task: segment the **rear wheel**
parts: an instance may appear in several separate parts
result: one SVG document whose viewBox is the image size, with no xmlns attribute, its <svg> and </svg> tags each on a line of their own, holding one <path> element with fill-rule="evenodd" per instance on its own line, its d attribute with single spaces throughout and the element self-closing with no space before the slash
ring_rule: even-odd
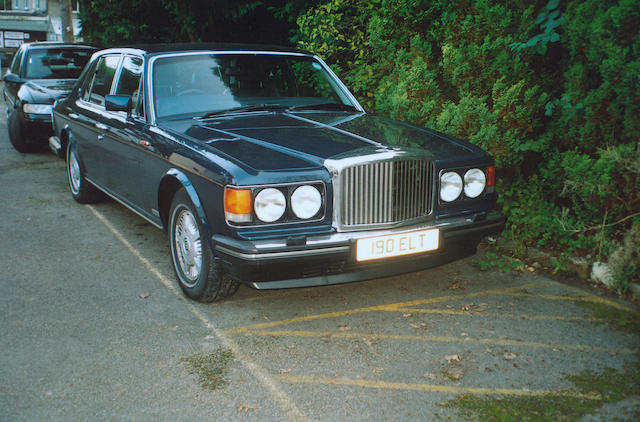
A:
<svg viewBox="0 0 640 422">
<path fill-rule="evenodd" d="M 24 153 L 28 153 L 36 151 L 39 147 L 33 144 L 29 144 L 25 138 L 21 123 L 20 118 L 18 111 L 14 109 L 10 114 L 8 120 L 8 126 L 9 136 L 11 143 L 15 149 L 19 152 Z"/>
<path fill-rule="evenodd" d="M 194 206 L 184 189 L 180 189 L 174 197 L 169 214 L 169 239 L 172 264 L 182 290 L 189 298 L 202 302 L 211 302 L 221 300 L 231 296 L 237 291 L 240 284 L 225 275 L 213 255 L 205 236 L 203 228 Z"/>
<path fill-rule="evenodd" d="M 102 198 L 102 193 L 94 186 L 85 179 L 78 157 L 77 152 L 71 143 L 67 143 L 66 157 L 67 177 L 70 190 L 74 199 L 80 203 L 90 203 L 95 202 Z"/>
</svg>

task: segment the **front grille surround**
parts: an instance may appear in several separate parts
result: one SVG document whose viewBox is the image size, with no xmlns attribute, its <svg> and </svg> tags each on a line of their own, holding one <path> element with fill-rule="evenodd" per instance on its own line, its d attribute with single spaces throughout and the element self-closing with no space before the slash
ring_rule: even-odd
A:
<svg viewBox="0 0 640 422">
<path fill-rule="evenodd" d="M 335 203 L 335 223 L 339 231 L 350 231 L 399 226 L 427 217 L 432 213 L 433 206 L 434 178 L 434 167 L 432 161 L 420 158 L 413 159 L 404 157 L 399 159 L 365 162 L 343 167 L 334 173 L 334 187 L 337 191 Z"/>
</svg>

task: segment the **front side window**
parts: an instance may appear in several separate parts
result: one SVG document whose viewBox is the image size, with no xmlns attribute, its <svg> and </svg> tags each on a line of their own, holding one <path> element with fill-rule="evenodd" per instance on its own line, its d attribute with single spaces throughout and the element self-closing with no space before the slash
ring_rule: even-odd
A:
<svg viewBox="0 0 640 422">
<path fill-rule="evenodd" d="M 116 69 L 120 59 L 119 55 L 102 56 L 97 63 L 95 72 L 88 88 L 84 93 L 83 98 L 86 102 L 87 101 L 104 107 L 106 95 L 110 93 Z"/>
<path fill-rule="evenodd" d="M 77 79 L 94 51 L 93 49 L 38 48 L 28 51 L 25 63 L 25 77 L 28 79 Z"/>
<path fill-rule="evenodd" d="M 126 95 L 132 97 L 132 110 L 134 114 L 143 115 L 142 110 L 142 100 L 141 79 L 143 68 L 143 60 L 138 57 L 126 56 L 123 60 L 122 69 L 115 92 L 118 95 Z"/>
<path fill-rule="evenodd" d="M 183 115 L 194 115 L 225 110 L 248 105 L 280 105 L 284 107 L 306 106 L 325 103 L 353 106 L 348 96 L 319 62 L 312 57 L 282 54 L 261 54 L 197 54 L 176 56 L 156 59 L 153 65 L 153 92 L 156 116 L 162 118 Z"/>
</svg>

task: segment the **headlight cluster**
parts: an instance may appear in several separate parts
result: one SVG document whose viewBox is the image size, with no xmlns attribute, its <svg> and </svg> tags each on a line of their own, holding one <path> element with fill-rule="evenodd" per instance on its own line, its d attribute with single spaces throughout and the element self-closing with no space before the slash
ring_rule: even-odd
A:
<svg viewBox="0 0 640 422">
<path fill-rule="evenodd" d="M 235 223 L 252 223 L 263 224 L 309 220 L 320 217 L 324 206 L 323 201 L 324 187 L 320 182 L 311 184 L 242 188 L 229 187 L 225 188 L 225 215 L 228 222 Z"/>
<path fill-rule="evenodd" d="M 23 108 L 24 113 L 29 114 L 43 114 L 41 115 L 51 114 L 53 105 L 49 104 L 38 104 L 24 103 Z"/>
<path fill-rule="evenodd" d="M 476 168 L 466 170 L 447 171 L 441 174 L 440 179 L 440 199 L 445 202 L 452 202 L 460 198 L 463 192 L 465 198 L 471 199 L 479 197 L 485 190 L 486 187 L 492 187 L 494 184 L 495 169 L 492 165 L 485 170 Z"/>
</svg>

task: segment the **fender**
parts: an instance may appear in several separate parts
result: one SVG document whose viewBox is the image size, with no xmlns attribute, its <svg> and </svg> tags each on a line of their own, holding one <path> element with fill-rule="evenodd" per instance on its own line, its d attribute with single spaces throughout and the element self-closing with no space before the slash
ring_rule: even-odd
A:
<svg viewBox="0 0 640 422">
<path fill-rule="evenodd" d="M 208 242 L 211 243 L 211 231 L 202 204 L 196 191 L 188 177 L 185 173 L 175 168 L 170 168 L 165 174 L 162 180 L 163 182 L 167 176 L 172 177 L 177 180 L 185 190 L 195 208 L 203 228 L 204 228 L 206 237 Z"/>
</svg>

